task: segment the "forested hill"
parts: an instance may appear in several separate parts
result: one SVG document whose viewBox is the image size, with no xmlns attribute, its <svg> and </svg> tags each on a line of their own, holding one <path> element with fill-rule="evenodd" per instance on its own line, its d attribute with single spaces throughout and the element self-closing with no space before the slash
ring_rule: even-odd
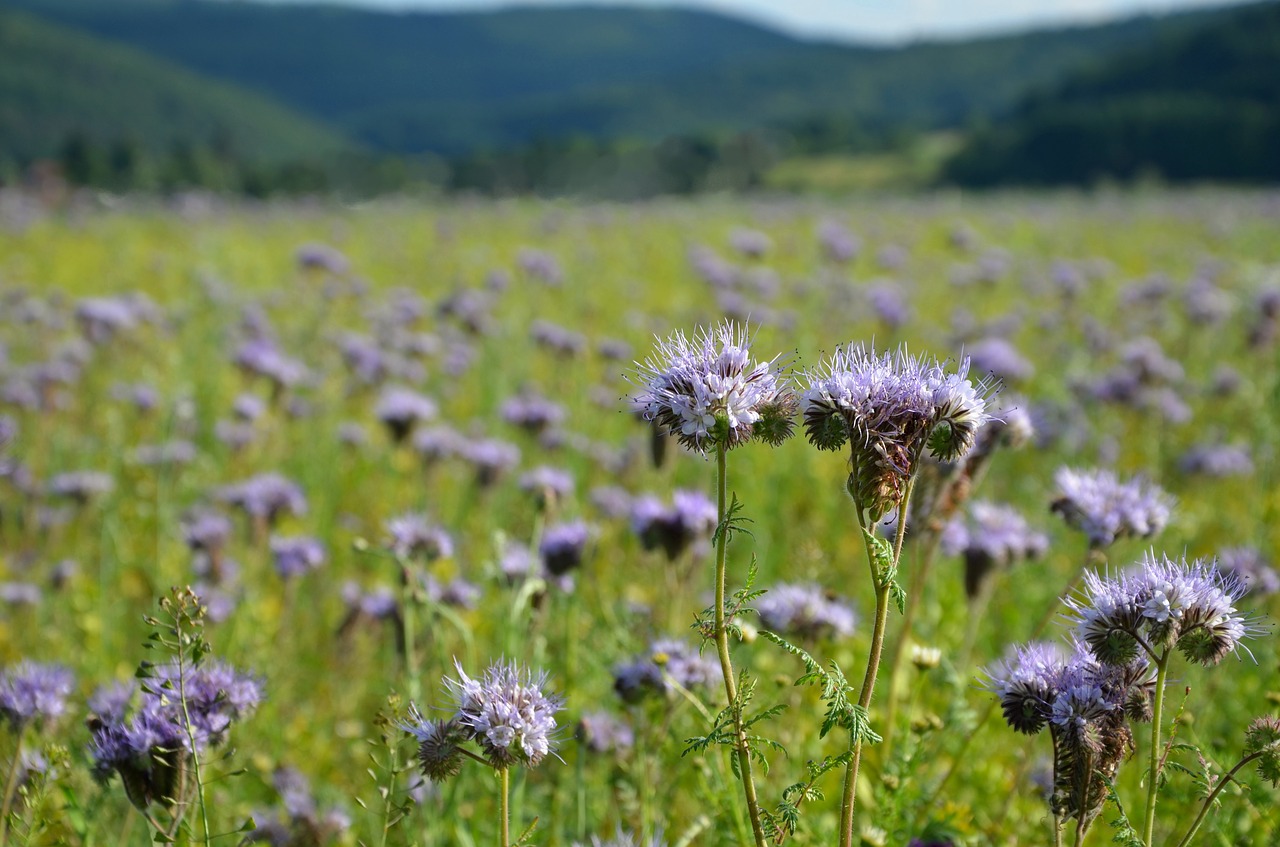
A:
<svg viewBox="0 0 1280 847">
<path fill-rule="evenodd" d="M 78 136 L 97 144 L 121 144 L 121 156 L 133 149 L 168 152 L 177 145 L 218 146 L 246 159 L 270 162 L 333 154 L 348 145 L 338 134 L 256 93 L 205 77 L 136 49 L 56 26 L 27 14 L 0 9 L 0 156 L 22 160 L 53 153 Z"/>
<path fill-rule="evenodd" d="M 1280 2 L 1228 10 L 1193 31 L 1169 35 L 1068 76 L 1057 84 L 1027 96 L 1008 120 L 976 135 L 947 167 L 948 178 L 970 185 L 1083 183 L 1103 176 L 1122 179 L 1149 174 L 1176 180 L 1280 180 Z"/>
<path fill-rule="evenodd" d="M 472 13 L 388 13 L 327 6 L 272 5 L 198 0 L 6 0 L 59 23 L 128 44 L 201 74 L 261 92 L 374 150 L 455 154 L 482 148 L 505 149 L 540 138 L 659 139 L 676 134 L 717 133 L 815 120 L 851 123 L 877 131 L 890 127 L 935 128 L 1001 114 L 1033 87 L 1046 85 L 1086 62 L 1190 29 L 1220 12 L 1200 12 L 967 41 L 880 47 L 808 42 L 722 15 L 680 9 L 563 7 Z"/>
</svg>

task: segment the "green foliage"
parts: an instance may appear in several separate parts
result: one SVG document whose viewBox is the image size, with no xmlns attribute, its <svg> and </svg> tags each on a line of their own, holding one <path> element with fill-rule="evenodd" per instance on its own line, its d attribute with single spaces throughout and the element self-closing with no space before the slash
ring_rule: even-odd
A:
<svg viewBox="0 0 1280 847">
<path fill-rule="evenodd" d="M 820 699 L 828 705 L 818 736 L 825 737 L 833 728 L 844 728 L 851 736 L 851 747 L 854 743 L 875 744 L 882 740 L 871 728 L 867 710 L 856 703 L 857 691 L 846 679 L 840 667 L 833 660 L 827 670 L 803 649 L 792 644 L 775 633 L 764 630 L 760 635 L 801 659 L 807 672 L 795 681 L 795 685 L 817 685 L 820 689 Z"/>
<path fill-rule="evenodd" d="M 1280 178 L 1280 114 L 1280 75 L 1274 72 L 1280 61 L 1280 4 L 1264 3 L 1226 11 L 1192 31 L 1170 34 L 1074 73 L 1061 82 L 1025 98 L 1009 120 L 979 134 L 945 166 L 944 178 L 967 185 L 1088 183 L 1105 177 L 1123 179 L 1158 177 L 1173 180 L 1275 181 Z"/>
<path fill-rule="evenodd" d="M 248 161 L 268 163 L 333 156 L 347 146 L 338 133 L 246 89 L 210 79 L 132 47 L 108 41 L 5 8 L 0 15 L 0 156 L 23 161 L 62 154 L 75 181 L 93 184 L 128 178 L 132 186 L 148 184 L 135 170 L 142 155 L 158 156 L 181 144 L 231 151 Z"/>
</svg>

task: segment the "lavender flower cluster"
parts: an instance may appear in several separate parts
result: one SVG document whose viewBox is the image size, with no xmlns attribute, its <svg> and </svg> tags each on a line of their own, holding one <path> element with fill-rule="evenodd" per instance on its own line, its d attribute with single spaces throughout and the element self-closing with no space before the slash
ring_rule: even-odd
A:
<svg viewBox="0 0 1280 847">
<path fill-rule="evenodd" d="M 135 692 L 131 686 L 119 686 L 101 690 L 90 703 L 91 753 L 95 778 L 104 783 L 118 773 L 131 802 L 142 811 L 153 802 L 170 807 L 181 800 L 189 757 L 224 743 L 233 724 L 254 713 L 263 698 L 262 681 L 222 663 L 210 662 L 193 670 L 187 668 L 180 678 L 177 666 L 165 665 L 154 668 L 155 675 L 141 691 L 141 702 L 131 718 L 125 716 Z"/>
<path fill-rule="evenodd" d="M 445 680 L 454 697 L 455 711 L 451 717 L 441 720 L 428 720 L 412 705 L 409 718 L 399 725 L 419 743 L 418 757 L 423 773 L 431 780 L 440 781 L 456 775 L 460 770 L 463 756 L 462 745 L 474 741 L 482 757 L 496 769 L 503 770 L 515 765 L 535 767 L 557 748 L 559 727 L 554 716 L 563 706 L 562 698 L 545 692 L 547 677 L 522 668 L 513 662 L 499 662 L 490 666 L 479 679 L 470 678 L 459 663 L 455 663 L 459 679 Z"/>
</svg>

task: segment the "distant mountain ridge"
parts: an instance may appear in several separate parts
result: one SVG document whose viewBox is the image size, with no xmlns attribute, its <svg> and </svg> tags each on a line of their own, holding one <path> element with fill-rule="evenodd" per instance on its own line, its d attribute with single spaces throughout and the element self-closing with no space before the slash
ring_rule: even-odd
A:
<svg viewBox="0 0 1280 847">
<path fill-rule="evenodd" d="M 805 41 L 715 13 L 667 8 L 565 7 L 469 13 L 392 13 L 339 7 L 191 0 L 6 0 L 51 21 L 132 46 L 197 73 L 268 96 L 374 151 L 455 155 L 481 148 L 503 149 L 539 139 L 575 136 L 656 140 L 673 134 L 724 133 L 833 115 L 871 126 L 947 127 L 1004 113 L 1029 91 L 1099 58 L 1193 27 L 1219 12 L 1206 11 L 966 41 L 879 47 Z"/>
<path fill-rule="evenodd" d="M 270 162 L 332 155 L 351 145 L 339 134 L 255 92 L 210 79 L 126 45 L 110 42 L 21 13 L 0 9 L 0 156 L 23 160 L 54 154 L 73 134 L 101 144 L 127 140 L 152 151 L 163 151 L 180 144 L 222 144 L 251 160 Z"/>
</svg>

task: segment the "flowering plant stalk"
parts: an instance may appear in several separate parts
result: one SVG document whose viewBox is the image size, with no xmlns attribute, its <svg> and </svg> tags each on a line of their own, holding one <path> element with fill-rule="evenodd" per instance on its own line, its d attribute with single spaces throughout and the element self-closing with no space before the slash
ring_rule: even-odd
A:
<svg viewBox="0 0 1280 847">
<path fill-rule="evenodd" d="M 879 355 L 867 347 L 838 347 L 832 359 L 810 375 L 810 386 L 803 395 L 802 411 L 809 440 L 821 450 L 838 450 L 848 444 L 850 473 L 845 487 L 853 501 L 877 602 L 866 669 L 855 707 L 844 722 L 850 734 L 841 805 L 840 847 L 852 846 L 857 781 L 864 744 L 880 740 L 870 729 L 868 714 L 883 650 L 891 594 L 901 613 L 905 610 L 906 596 L 897 579 L 912 494 L 924 451 L 944 461 L 956 461 L 972 451 L 979 431 L 989 420 L 986 403 L 994 387 L 982 380 L 976 386 L 967 379 L 967 359 L 955 374 L 947 374 L 938 362 L 912 357 L 905 350 Z M 897 510 L 897 530 L 891 545 L 874 535 L 871 528 L 888 513 Z"/>
<path fill-rule="evenodd" d="M 682 332 L 659 344 L 658 355 L 642 365 L 635 380 L 642 390 L 631 400 L 637 413 L 674 435 L 686 448 L 702 453 L 715 452 L 718 526 L 715 535 L 715 594 L 710 635 L 716 644 L 727 700 L 727 722 L 732 728 L 726 740 L 720 719 L 700 744 L 727 740 L 734 751 L 736 775 L 741 779 L 755 845 L 764 847 L 765 835 L 752 768 L 754 739 L 746 728 L 760 718 L 748 719 L 743 712 L 752 688 L 740 685 L 730 655 L 729 634 L 735 628 L 731 617 L 740 609 L 726 610 L 727 545 L 740 509 L 736 500 L 730 501 L 727 480 L 727 451 L 758 439 L 775 446 L 791 435 L 796 402 L 781 373 L 777 358 L 766 362 L 753 362 L 749 353 L 747 329 L 728 321 L 710 329 L 699 330 L 690 341 Z"/>
</svg>

